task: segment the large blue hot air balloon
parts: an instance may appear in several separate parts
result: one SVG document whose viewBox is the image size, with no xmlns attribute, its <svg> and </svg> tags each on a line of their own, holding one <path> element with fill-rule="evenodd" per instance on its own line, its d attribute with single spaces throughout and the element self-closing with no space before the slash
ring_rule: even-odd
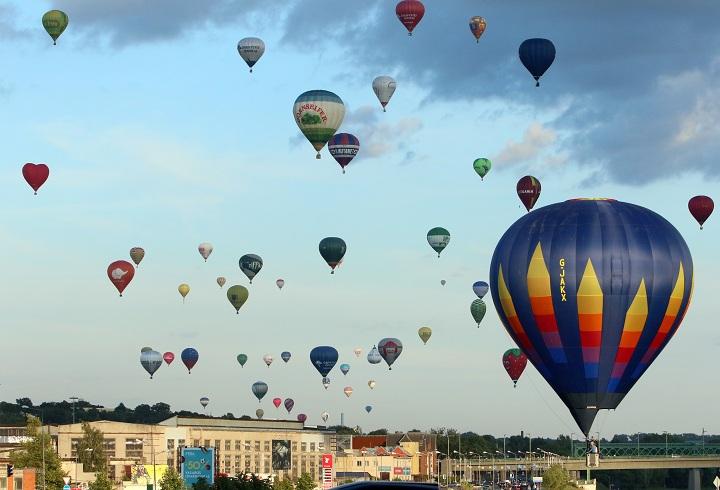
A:
<svg viewBox="0 0 720 490">
<path fill-rule="evenodd" d="M 615 408 L 675 334 L 689 305 L 693 281 L 693 262 L 687 246 L 678 231 L 661 216 L 640 206 L 612 200 L 576 199 L 547 206 L 525 216 L 513 224 L 500 239 L 493 256 L 490 271 L 491 290 L 496 309 L 507 331 L 567 406 L 583 433 L 588 434 L 598 410 Z"/>
<path fill-rule="evenodd" d="M 552 64 L 555 58 L 556 52 L 554 44 L 549 39 L 533 38 L 522 42 L 519 48 L 519 57 L 522 63 L 531 74 L 536 81 L 536 87 L 539 87 L 539 79 Z"/>
<path fill-rule="evenodd" d="M 310 360 L 313 365 L 323 377 L 327 377 L 329 373 L 338 361 L 338 351 L 334 348 L 330 346 L 319 346 L 312 349 L 310 353 Z"/>
<path fill-rule="evenodd" d="M 199 359 L 199 355 L 196 349 L 189 347 L 182 351 L 181 356 L 181 360 L 188 370 L 190 374 L 191 370 L 195 365 Z"/>
</svg>

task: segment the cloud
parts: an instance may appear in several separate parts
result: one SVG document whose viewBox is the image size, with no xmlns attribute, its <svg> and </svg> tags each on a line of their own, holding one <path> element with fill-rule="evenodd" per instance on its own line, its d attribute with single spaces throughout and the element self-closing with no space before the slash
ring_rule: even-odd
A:
<svg viewBox="0 0 720 490">
<path fill-rule="evenodd" d="M 501 149 L 499 153 L 492 158 L 493 162 L 507 166 L 510 166 L 534 161 L 543 151 L 557 141 L 557 134 L 554 130 L 545 127 L 538 122 L 533 122 L 525 131 L 520 141 L 511 140 Z"/>
<path fill-rule="evenodd" d="M 423 127 L 422 119 L 415 117 L 409 117 L 401 118 L 395 122 L 381 122 L 380 117 L 388 117 L 379 107 L 366 105 L 348 113 L 343 124 L 343 129 L 356 135 L 360 141 L 361 148 L 357 158 L 374 158 L 381 157 L 396 151 L 402 151 L 408 139 L 418 133 Z M 405 162 L 410 154 L 414 155 L 413 151 L 405 151 Z"/>
<path fill-rule="evenodd" d="M 6 40 L 11 39 L 25 38 L 29 37 L 29 31 L 26 29 L 19 29 L 16 27 L 17 21 L 16 23 L 17 12 L 15 6 L 4 3 L 0 3 L 0 39 Z"/>
</svg>

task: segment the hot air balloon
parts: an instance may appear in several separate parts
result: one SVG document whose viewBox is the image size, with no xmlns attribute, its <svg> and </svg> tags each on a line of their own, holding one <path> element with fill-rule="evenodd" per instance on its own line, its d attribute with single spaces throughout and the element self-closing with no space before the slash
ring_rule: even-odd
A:
<svg viewBox="0 0 720 490">
<path fill-rule="evenodd" d="M 273 404 L 277 409 L 282 404 L 282 400 L 283 399 L 275 397 L 277 398 L 273 398 Z"/>
<path fill-rule="evenodd" d="M 481 322 L 486 312 L 486 306 L 485 302 L 481 299 L 476 299 L 471 303 L 470 310 L 471 314 L 477 324 L 478 329 Z"/>
<path fill-rule="evenodd" d="M 198 247 L 198 250 L 200 254 L 206 262 L 213 250 L 213 246 L 211 243 L 203 242 L 205 243 L 201 243 Z"/>
<path fill-rule="evenodd" d="M 522 63 L 531 74 L 536 81 L 536 87 L 539 87 L 539 79 L 553 63 L 556 53 L 555 47 L 550 40 L 537 38 L 529 39 L 522 42 L 519 48 L 519 57 Z"/>
<path fill-rule="evenodd" d="M 323 412 L 321 415 L 321 420 L 322 418 L 323 422 L 327 422 L 327 421 L 329 417 L 329 413 L 327 412 Z"/>
<path fill-rule="evenodd" d="M 34 194 L 37 195 L 37 192 L 42 185 L 46 182 L 49 176 L 49 167 L 44 164 L 40 164 L 26 163 L 22 168 L 22 173 L 24 178 L 34 191 Z"/>
<path fill-rule="evenodd" d="M 152 379 L 155 372 L 161 367 L 163 360 L 161 354 L 158 352 L 153 350 L 141 352 L 140 361 L 143 368 L 150 374 L 150 378 Z"/>
<path fill-rule="evenodd" d="M 386 362 L 390 370 L 392 365 L 402 352 L 403 348 L 401 341 L 395 338 L 383 338 L 377 345 L 378 352 Z"/>
<path fill-rule="evenodd" d="M 204 409 L 205 408 L 206 408 L 209 403 L 210 399 L 206 397 L 202 397 L 201 399 L 200 397 L 200 403 Z"/>
<path fill-rule="evenodd" d="M 248 359 L 248 357 L 246 354 L 240 353 L 242 354 L 238 354 L 236 358 L 241 367 L 245 367 L 244 366 Z"/>
<path fill-rule="evenodd" d="M 445 281 L 444 279 L 440 281 L 440 282 L 443 287 L 446 283 L 446 279 Z"/>
<path fill-rule="evenodd" d="M 229 301 L 236 310 L 236 314 L 239 314 L 239 309 L 241 308 L 248 298 L 249 294 L 248 290 L 244 286 L 238 285 L 234 285 L 227 290 L 227 297 Z"/>
<path fill-rule="evenodd" d="M 273 361 L 273 356 L 269 354 L 267 354 L 263 356 L 263 360 L 269 368 Z"/>
<path fill-rule="evenodd" d="M 373 347 L 369 352 L 367 356 L 367 359 L 370 364 L 377 364 L 381 362 L 382 361 L 382 357 L 378 351 L 377 347 L 373 345 Z"/>
<path fill-rule="evenodd" d="M 486 158 L 477 158 L 473 163 L 473 167 L 476 172 L 481 178 L 482 181 L 485 175 L 491 170 L 491 161 Z"/>
<path fill-rule="evenodd" d="M 390 100 L 396 89 L 396 81 L 392 77 L 386 76 L 378 76 L 373 80 L 372 85 L 373 90 L 377 97 L 383 109 L 383 112 L 386 112 L 386 107 Z"/>
<path fill-rule="evenodd" d="M 42 20 L 42 25 L 53 40 L 53 45 L 56 45 L 57 40 L 66 28 L 69 22 L 68 16 L 63 11 L 57 10 L 50 10 L 43 15 Z"/>
<path fill-rule="evenodd" d="M 297 420 L 302 423 L 304 423 L 307 419 L 307 415 L 303 413 L 301 413 L 297 415 Z"/>
<path fill-rule="evenodd" d="M 342 375 L 347 375 L 350 369 L 350 365 L 345 363 L 340 365 L 340 371 L 344 374 Z"/>
<path fill-rule="evenodd" d="M 360 146 L 359 140 L 354 135 L 346 133 L 336 133 L 328 142 L 328 151 L 342 168 L 342 173 L 345 173 L 345 168 L 353 159 L 358 153 Z"/>
<path fill-rule="evenodd" d="M 341 238 L 335 237 L 328 237 L 321 240 L 319 244 L 319 251 L 322 257 L 331 268 L 331 274 L 334 274 L 334 270 L 342 260 L 346 252 L 346 243 Z"/>
<path fill-rule="evenodd" d="M 376 381 L 374 380 L 369 380 L 368 383 L 369 388 L 373 390 L 376 385 Z"/>
<path fill-rule="evenodd" d="M 327 390 L 331 382 L 329 377 L 323 377 L 322 380 L 323 387 Z"/>
<path fill-rule="evenodd" d="M 401 0 L 396 6 L 396 14 L 401 23 L 405 26 L 408 31 L 408 35 L 411 36 L 414 29 L 419 23 L 423 17 L 425 12 L 425 6 L 418 0 Z"/>
<path fill-rule="evenodd" d="M 294 400 L 290 398 L 286 398 L 283 403 L 283 404 L 289 414 L 292 410 L 294 406 Z"/>
<path fill-rule="evenodd" d="M 353 352 L 357 358 L 361 358 L 360 357 L 362 353 L 362 348 L 356 347 L 358 348 L 353 349 Z"/>
<path fill-rule="evenodd" d="M 194 366 L 197 362 L 199 358 L 198 352 L 194 348 L 188 347 L 182 351 L 181 356 L 181 360 L 188 370 L 189 374 Z"/>
<path fill-rule="evenodd" d="M 429 327 L 424 326 L 426 327 L 423 327 L 419 328 L 418 333 L 419 336 L 423 342 L 425 345 L 430 338 L 432 334 L 432 329 Z"/>
<path fill-rule="evenodd" d="M 240 40 L 237 45 L 237 49 L 239 54 L 249 67 L 252 74 L 253 67 L 262 56 L 265 50 L 265 45 L 263 41 L 256 37 L 248 37 Z"/>
<path fill-rule="evenodd" d="M 130 253 L 129 254 L 131 259 L 137 267 L 143 259 L 145 254 L 145 252 L 143 248 L 139 247 L 134 247 L 130 249 Z"/>
<path fill-rule="evenodd" d="M 226 282 L 226 278 L 221 276 L 219 277 L 217 277 L 216 281 L 218 285 L 222 288 Z"/>
<path fill-rule="evenodd" d="M 264 410 L 259 408 L 259 409 L 256 410 L 256 416 L 258 419 L 262 419 L 264 415 Z"/>
<path fill-rule="evenodd" d="M 483 17 L 479 16 L 474 16 L 470 18 L 469 25 L 471 31 L 475 38 L 477 43 L 479 43 L 479 39 L 483 34 L 486 28 L 486 21 Z"/>
<path fill-rule="evenodd" d="M 688 207 L 690 212 L 700 225 L 700 229 L 703 229 L 703 225 L 712 213 L 714 209 L 714 202 L 710 197 L 702 195 L 695 196 L 689 200 Z"/>
<path fill-rule="evenodd" d="M 116 288 L 121 296 L 125 289 L 133 279 L 135 269 L 133 265 L 124 260 L 120 260 L 111 263 L 107 269 L 107 274 L 109 279 Z"/>
<path fill-rule="evenodd" d="M 688 308 L 693 285 L 693 262 L 687 246 L 678 231 L 661 216 L 640 206 L 607 199 L 575 199 L 544 207 L 519 219 L 506 231 L 495 249 L 490 268 L 490 286 L 496 310 L 509 334 L 564 402 L 583 433 L 587 435 L 598 410 L 615 408 L 665 347 L 678 328 Z"/>
<path fill-rule="evenodd" d="M 472 287 L 473 291 L 477 296 L 477 297 L 481 299 L 486 295 L 489 290 L 489 285 L 487 282 L 483 281 L 478 281 L 474 283 Z"/>
<path fill-rule="evenodd" d="M 368 413 L 370 413 L 371 412 L 373 407 L 369 405 L 366 405 L 365 407 L 365 411 Z"/>
<path fill-rule="evenodd" d="M 328 346 L 317 346 L 310 351 L 310 360 L 312 364 L 318 371 L 322 377 L 327 377 L 330 372 L 337 362 L 339 356 L 337 351 L 334 347 Z"/>
<path fill-rule="evenodd" d="M 523 176 L 518 182 L 516 188 L 518 196 L 526 208 L 528 212 L 533 208 L 540 195 L 541 189 L 541 185 L 539 180 L 532 176 Z"/>
<path fill-rule="evenodd" d="M 171 352 L 165 352 L 163 355 L 163 360 L 169 365 L 173 362 L 175 357 L 173 353 Z"/>
<path fill-rule="evenodd" d="M 268 390 L 268 385 L 264 382 L 258 381 L 252 384 L 251 390 L 258 400 L 260 402 L 267 392 Z"/>
<path fill-rule="evenodd" d="M 343 121 L 345 113 L 345 107 L 343 101 L 334 93 L 323 90 L 313 90 L 301 94 L 296 100 L 293 107 L 293 114 L 298 127 L 315 149 L 317 151 L 316 158 L 321 159 L 320 151 L 337 130 Z"/>
<path fill-rule="evenodd" d="M 430 246 L 438 253 L 438 257 L 440 257 L 440 253 L 448 246 L 450 239 L 450 233 L 445 229 L 441 227 L 435 227 L 428 231 L 427 236 L 427 240 Z"/>
<path fill-rule="evenodd" d="M 515 387 L 527 364 L 527 358 L 521 350 L 517 348 L 513 348 L 508 350 L 503 354 L 502 359 L 503 366 L 513 382 Z"/>
<path fill-rule="evenodd" d="M 190 291 L 190 288 L 188 284 L 183 283 L 178 286 L 178 291 L 182 297 L 183 299 L 183 304 L 185 299 L 185 298 Z"/>
<path fill-rule="evenodd" d="M 261 257 L 257 255 L 253 254 L 247 254 L 242 256 L 239 260 L 239 266 L 242 272 L 247 276 L 250 281 L 250 284 L 252 284 L 252 279 L 259 273 L 263 266 L 263 262 Z"/>
<path fill-rule="evenodd" d="M 291 356 L 291 353 L 287 351 L 285 351 L 281 353 L 281 359 L 286 363 L 290 360 Z"/>
<path fill-rule="evenodd" d="M 282 279 L 277 279 L 276 282 L 276 286 L 279 288 L 277 289 L 281 289 L 284 287 L 285 281 Z"/>
<path fill-rule="evenodd" d="M 349 386 L 345 386 L 343 390 L 344 394 L 349 398 L 353 392 L 353 388 Z"/>
<path fill-rule="evenodd" d="M 151 347 L 147 346 L 142 348 L 141 349 L 140 353 L 152 351 L 153 349 Z"/>
</svg>

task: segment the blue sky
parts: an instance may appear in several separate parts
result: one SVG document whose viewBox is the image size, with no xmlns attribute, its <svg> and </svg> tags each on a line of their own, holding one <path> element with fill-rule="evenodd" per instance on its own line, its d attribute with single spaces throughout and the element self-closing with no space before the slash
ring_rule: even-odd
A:
<svg viewBox="0 0 720 490">
<path fill-rule="evenodd" d="M 716 86 L 720 35 L 712 21 L 718 9 L 712 2 L 691 2 L 680 8 L 671 2 L 584 6 L 550 2 L 541 9 L 531 1 L 518 4 L 455 2 L 452 7 L 428 0 L 426 16 L 411 39 L 395 17 L 392 1 L 354 2 L 347 10 L 327 9 L 322 1 L 270 2 L 215 1 L 203 9 L 188 0 L 145 2 L 68 0 L 52 3 L 0 1 L 0 38 L 3 153 L 0 231 L 7 257 L 2 283 L 5 353 L 0 375 L 0 398 L 46 400 L 77 396 L 109 406 L 164 401 L 176 408 L 200 409 L 198 398 L 209 396 L 211 413 L 253 414 L 258 405 L 249 391 L 254 380 L 265 380 L 271 388 L 262 407 L 272 417 L 271 397 L 292 397 L 313 424 L 324 410 L 366 429 L 452 427 L 484 433 L 578 433 L 568 412 L 531 365 L 514 391 L 499 359 L 512 344 L 491 306 L 480 330 L 469 315 L 473 281 L 486 278 L 493 247 L 506 228 L 524 213 L 513 189 L 518 178 L 530 172 L 543 182 L 539 206 L 579 196 L 616 198 L 649 207 L 668 218 L 688 240 L 696 266 L 694 301 L 678 334 L 616 411 L 600 414 L 593 429 L 603 432 L 720 430 L 706 408 L 720 403 L 712 366 L 720 341 L 713 321 L 720 313 L 712 292 L 720 288 L 715 250 L 720 236 L 713 216 L 702 233 L 687 212 L 687 198 L 700 193 L 716 197 L 719 110 Z M 359 136 L 362 150 L 344 176 L 325 149 L 319 162 L 297 129 L 290 110 L 297 95 L 309 89 L 328 89 L 342 97 L 349 112 L 341 129 Z M 559 55 L 538 90 L 515 56 L 518 43 L 534 35 L 554 39 Z M 261 254 L 266 265 L 252 285 L 248 302 L 236 316 L 214 279 L 223 274 L 230 284 L 247 284 L 236 263 L 245 252 Z M 161 351 L 197 347 L 201 359 L 190 376 L 177 364 L 161 368 L 152 383 L 138 364 L 139 349 L 147 344 Z M 306 355 L 319 344 L 335 345 L 352 368 L 345 378 L 337 371 L 327 393 Z M 104 273 L 111 260 L 125 259 L 132 246 L 143 246 L 147 255 L 123 299 L 119 298 Z M 353 347 L 368 348 L 385 336 L 401 338 L 406 348 L 392 372 L 352 356 Z M 324 236 L 342 236 L 350 247 L 343 265 L 333 277 L 316 250 Z M 268 48 L 251 76 L 234 47 L 245 35 L 263 37 Z M 71 23 L 54 48 L 39 22 L 44 10 L 53 7 L 67 11 Z M 22 179 L 19 168 L 27 161 L 48 163 L 51 177 L 36 197 Z M 370 86 L 375 75 L 394 75 L 399 87 L 383 114 Z M 428 228 L 444 225 L 453 236 L 439 261 L 424 239 Z M 471 15 L 485 15 L 489 27 L 478 46 L 465 25 Z M 477 157 L 493 158 L 494 168 L 483 183 L 471 169 Z M 424 324 L 433 327 L 433 338 L 423 347 L 415 331 Z M 204 240 L 216 249 L 205 264 L 195 248 Z M 176 288 L 183 281 L 193 288 L 183 306 Z M 243 370 L 234 359 L 242 351 L 251 357 Z M 268 352 L 277 358 L 269 370 L 260 360 Z M 284 349 L 294 354 L 287 366 L 278 357 Z M 345 384 L 356 390 L 349 400 L 341 392 Z M 274 286 L 278 276 L 287 280 L 282 292 Z"/>
</svg>

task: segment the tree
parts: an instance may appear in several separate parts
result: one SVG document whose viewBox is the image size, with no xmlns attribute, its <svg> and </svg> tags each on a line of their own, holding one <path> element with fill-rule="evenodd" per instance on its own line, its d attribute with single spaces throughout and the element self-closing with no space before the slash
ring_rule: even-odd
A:
<svg viewBox="0 0 720 490">
<path fill-rule="evenodd" d="M 302 473 L 296 484 L 296 490 L 314 490 L 316 485 L 311 476 L 307 473 Z"/>
<path fill-rule="evenodd" d="M 561 466 L 556 464 L 551 466 L 544 472 L 542 485 L 543 489 L 552 490 L 566 490 L 576 488 L 578 488 L 571 479 L 567 471 Z"/>
<path fill-rule="evenodd" d="M 38 470 L 38 487 L 42 488 L 43 477 L 48 490 L 59 490 L 64 486 L 63 477 L 67 475 L 62 471 L 60 459 L 53 447 L 50 436 L 44 431 L 40 431 L 41 423 L 39 418 L 28 415 L 26 433 L 30 439 L 21 445 L 21 449 L 14 451 L 10 454 L 11 463 L 17 468 L 34 468 Z"/>
<path fill-rule="evenodd" d="M 184 490 L 184 482 L 182 478 L 179 474 L 174 467 L 170 466 L 165 472 L 162 478 L 158 482 L 160 489 L 165 490 Z"/>
<path fill-rule="evenodd" d="M 368 433 L 368 435 L 386 435 L 388 434 L 388 430 L 384 428 L 380 429 L 374 430 Z"/>
<path fill-rule="evenodd" d="M 82 422 L 83 437 L 78 442 L 77 447 L 78 461 L 83 464 L 84 470 L 98 473 L 107 471 L 107 462 L 104 447 L 104 433 L 98 429 L 94 428 L 87 422 Z"/>
<path fill-rule="evenodd" d="M 197 482 L 193 484 L 192 485 L 193 490 L 210 490 L 213 488 L 212 487 L 209 483 L 206 478 L 202 477 L 198 478 Z"/>
<path fill-rule="evenodd" d="M 108 477 L 105 469 L 96 473 L 94 482 L 89 483 L 89 490 L 113 490 L 114 485 L 113 484 Z"/>
<path fill-rule="evenodd" d="M 281 478 L 276 478 L 273 484 L 273 490 L 294 490 L 294 486 L 292 480 L 291 480 L 287 478 L 279 479 Z"/>
</svg>

